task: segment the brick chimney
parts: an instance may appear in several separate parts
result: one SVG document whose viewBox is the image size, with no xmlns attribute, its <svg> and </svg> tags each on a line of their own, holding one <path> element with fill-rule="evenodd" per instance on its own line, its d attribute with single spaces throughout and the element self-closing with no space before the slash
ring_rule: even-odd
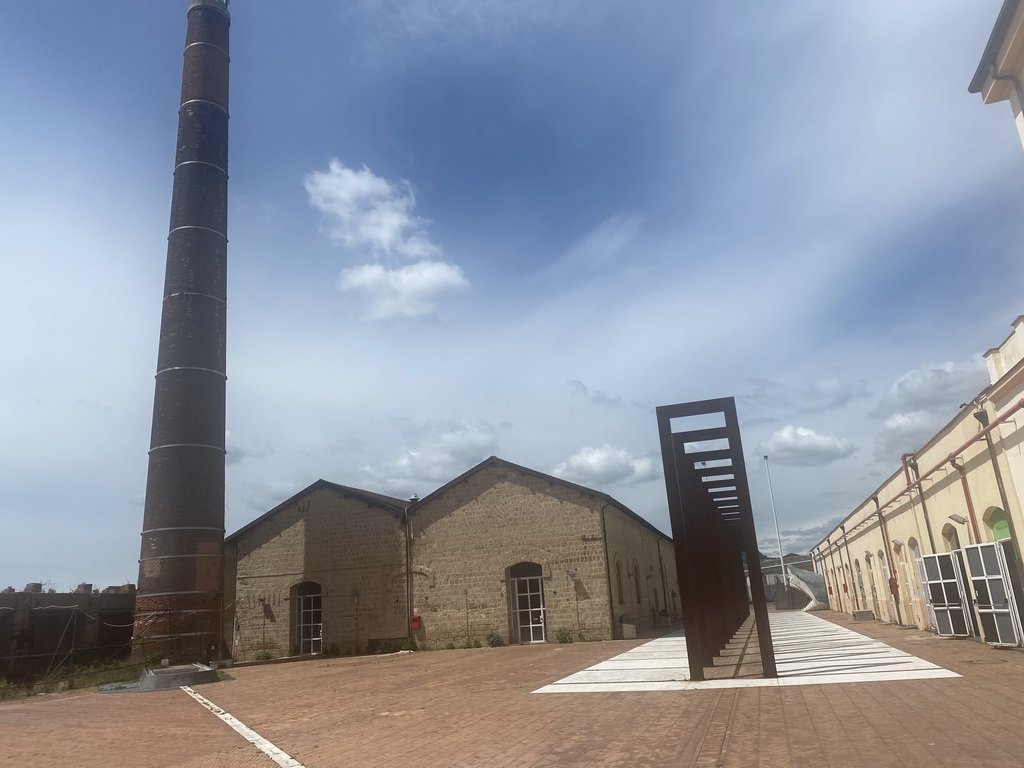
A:
<svg viewBox="0 0 1024 768">
<path fill-rule="evenodd" d="M 188 7 L 186 36 L 150 450 L 133 643 L 136 657 L 156 652 L 178 664 L 217 658 L 225 650 L 222 637 L 225 437 L 225 380 L 229 24 L 227 0 L 193 0 Z"/>
</svg>

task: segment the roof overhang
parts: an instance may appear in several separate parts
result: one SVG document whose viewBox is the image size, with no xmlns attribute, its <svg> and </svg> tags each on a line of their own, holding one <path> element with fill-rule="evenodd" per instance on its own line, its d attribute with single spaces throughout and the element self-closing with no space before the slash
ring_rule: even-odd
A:
<svg viewBox="0 0 1024 768">
<path fill-rule="evenodd" d="M 1013 91 L 1012 81 L 996 79 L 992 75 L 1018 77 L 1024 66 L 1024 4 L 1019 0 L 1004 0 L 995 24 L 976 72 L 968 89 L 970 93 L 980 93 L 986 104 L 1007 100 Z"/>
</svg>

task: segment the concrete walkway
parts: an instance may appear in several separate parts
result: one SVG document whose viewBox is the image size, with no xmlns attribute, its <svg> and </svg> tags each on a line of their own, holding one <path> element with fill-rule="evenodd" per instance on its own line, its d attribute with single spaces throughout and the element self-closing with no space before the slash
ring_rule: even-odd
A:
<svg viewBox="0 0 1024 768">
<path fill-rule="evenodd" d="M 651 641 L 539 689 L 535 693 L 625 692 L 792 686 L 956 677 L 956 673 L 809 613 L 799 612 L 769 613 L 779 678 L 741 677 L 696 681 L 688 680 L 688 661 L 685 638 L 678 632 Z"/>
</svg>

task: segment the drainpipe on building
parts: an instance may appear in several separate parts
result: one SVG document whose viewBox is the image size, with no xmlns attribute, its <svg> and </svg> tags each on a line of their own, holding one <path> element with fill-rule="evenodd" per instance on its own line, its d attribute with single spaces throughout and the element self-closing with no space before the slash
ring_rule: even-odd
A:
<svg viewBox="0 0 1024 768">
<path fill-rule="evenodd" d="M 854 571 L 848 547 L 848 535 L 846 532 L 844 525 L 839 525 L 843 533 L 843 543 L 846 549 L 847 560 L 850 565 L 850 571 L 851 579 L 853 582 L 853 592 L 855 609 L 860 610 L 858 591 L 857 575 Z"/>
<path fill-rule="evenodd" d="M 843 607 L 840 587 L 835 564 L 835 551 L 833 546 L 828 537 L 826 537 L 825 541 L 828 548 L 828 552 L 831 562 L 833 581 L 836 593 L 836 599 L 840 611 L 842 611 Z M 841 571 L 839 575 L 841 576 Z"/>
<path fill-rule="evenodd" d="M 974 508 L 965 470 L 962 463 L 957 463 L 956 458 L 950 458 L 949 463 L 959 474 L 971 525 L 969 532 L 973 531 L 973 544 L 981 543 L 980 533 L 978 527 Z"/>
<path fill-rule="evenodd" d="M 659 537 L 656 541 L 656 545 L 659 557 L 659 569 L 661 578 L 662 586 L 663 602 L 667 611 L 669 598 L 661 549 L 660 545 L 663 538 Z"/>
<path fill-rule="evenodd" d="M 892 546 L 883 512 L 877 496 L 873 496 L 872 499 L 876 506 L 876 512 L 878 516 L 883 535 L 886 551 L 886 570 L 888 574 L 889 589 L 892 599 L 898 625 L 903 626 L 900 608 L 899 589 L 898 580 L 895 575 L 893 553 Z"/>
<path fill-rule="evenodd" d="M 843 588 L 842 593 L 848 596 L 849 594 L 849 587 L 847 581 L 846 573 L 841 550 L 837 542 L 833 547 L 833 567 L 834 565 L 834 557 L 838 549 L 839 561 L 839 572 L 842 579 L 842 584 Z M 840 598 L 840 604 L 842 607 L 843 603 L 842 598 Z"/>
<path fill-rule="evenodd" d="M 1021 108 L 1024 109 L 1024 88 L 1020 79 L 1013 75 L 1005 75 L 997 74 L 996 66 L 994 63 L 990 65 L 990 77 L 996 81 L 1007 81 L 1012 82 Z"/>
<path fill-rule="evenodd" d="M 606 570 L 606 582 L 607 588 L 611 639 L 616 639 L 616 628 L 614 604 L 615 600 L 612 589 L 612 583 L 609 559 L 608 544 L 605 520 L 605 511 L 610 504 L 606 502 L 602 507 L 599 514 L 601 519 L 602 537 Z"/>
<path fill-rule="evenodd" d="M 922 509 L 923 515 L 931 549 L 933 554 L 938 552 L 935 542 L 928 514 L 924 492 L 918 464 L 914 458 L 914 454 L 902 454 L 901 459 L 904 465 L 904 471 L 907 478 L 908 486 L 916 484 Z M 911 482 L 908 471 L 908 467 L 914 473 L 915 480 Z"/>
<path fill-rule="evenodd" d="M 989 428 L 989 416 L 987 411 L 980 403 L 976 403 L 978 409 L 973 415 L 983 428 L 981 433 L 986 443 L 989 458 L 994 474 L 1000 498 L 1010 531 L 1012 544 L 1016 558 L 1018 570 L 1024 577 L 1024 558 L 1021 551 L 1013 520 L 1008 497 Z"/>
<path fill-rule="evenodd" d="M 418 495 L 413 493 L 409 500 L 410 504 L 404 509 L 405 555 L 406 599 L 407 604 L 406 617 L 406 625 L 407 637 L 412 638 L 412 625 L 413 607 L 411 561 L 412 531 L 410 508 L 419 501 Z"/>
</svg>

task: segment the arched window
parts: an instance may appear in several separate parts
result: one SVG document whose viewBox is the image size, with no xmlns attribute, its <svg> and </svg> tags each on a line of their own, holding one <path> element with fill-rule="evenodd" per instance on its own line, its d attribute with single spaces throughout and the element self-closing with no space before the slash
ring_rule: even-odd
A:
<svg viewBox="0 0 1024 768">
<path fill-rule="evenodd" d="M 958 532 L 956 528 L 951 524 L 946 524 L 942 530 L 942 536 L 946 552 L 953 552 L 961 549 Z"/>
<path fill-rule="evenodd" d="M 637 605 L 642 604 L 642 599 L 641 580 L 639 567 L 634 563 L 635 592 Z"/>
<path fill-rule="evenodd" d="M 1009 520 L 1006 514 L 1002 509 L 993 507 L 986 512 L 983 519 L 991 535 L 992 541 L 998 541 L 1011 538 L 1011 534 Z"/>
<path fill-rule="evenodd" d="M 625 604 L 622 582 L 622 570 L 620 561 L 615 561 L 615 571 L 616 585 L 618 597 L 618 604 Z"/>
</svg>

